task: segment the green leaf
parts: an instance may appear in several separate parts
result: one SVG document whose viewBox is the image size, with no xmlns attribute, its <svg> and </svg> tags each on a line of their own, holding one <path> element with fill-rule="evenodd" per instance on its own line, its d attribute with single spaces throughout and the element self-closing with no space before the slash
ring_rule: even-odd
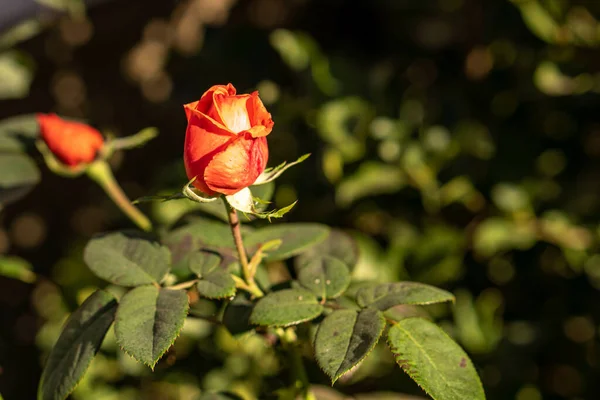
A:
<svg viewBox="0 0 600 400">
<path fill-rule="evenodd" d="M 214 392 L 212 393 L 203 393 L 198 400 L 243 400 L 243 398 L 233 393 L 229 392 Z"/>
<path fill-rule="evenodd" d="M 198 275 L 200 281 L 196 284 L 196 288 L 200 295 L 207 298 L 216 299 L 230 297 L 234 296 L 236 292 L 236 285 L 230 273 L 225 269 L 219 269 L 222 259 L 216 254 L 202 251 L 198 251 L 189 255 L 189 266 L 191 271 Z"/>
<path fill-rule="evenodd" d="M 305 287 L 310 290 L 322 299 L 327 298 L 334 298 L 340 296 L 348 287 L 350 283 L 350 274 L 347 267 L 343 262 L 336 258 L 326 256 L 321 258 L 315 259 L 306 264 L 300 268 L 297 268 L 298 274 L 298 281 Z"/>
<path fill-rule="evenodd" d="M 35 140 L 39 135 L 39 125 L 34 114 L 27 114 L 13 117 L 0 121 L 0 151 L 7 152 L 22 152 L 33 146 Z"/>
<path fill-rule="evenodd" d="M 424 305 L 450 301 L 454 301 L 454 296 L 450 293 L 446 291 L 426 284 L 411 282 L 397 282 L 364 287 L 360 289 L 357 294 L 356 301 L 359 306 L 376 308 L 383 311 L 400 304 Z"/>
<path fill-rule="evenodd" d="M 385 318 L 380 311 L 372 309 L 365 309 L 360 311 L 348 310 L 336 310 L 324 319 L 319 326 L 315 339 L 315 357 L 320 367 L 331 379 L 333 384 L 340 377 L 358 364 L 370 353 L 377 343 L 385 327 Z"/>
<path fill-rule="evenodd" d="M 440 328 L 432 322 L 419 318 L 408 318 L 399 322 L 389 329 L 388 336 L 388 344 L 399 365 L 409 376 L 435 400 L 484 400 L 485 396 L 482 386 L 476 371 L 471 361 L 461 347 L 457 344 Z"/>
<path fill-rule="evenodd" d="M 323 311 L 323 307 L 314 294 L 308 291 L 300 289 L 287 289 L 271 293 L 260 299 L 255 306 L 250 318 L 251 323 L 258 325 L 283 327 L 297 324 L 314 319 L 320 315 Z"/>
<path fill-rule="evenodd" d="M 33 79 L 33 60 L 29 55 L 20 51 L 13 50 L 0 53 L 0 100 L 11 99 L 21 99 L 26 97 L 29 93 L 31 83 Z"/>
<path fill-rule="evenodd" d="M 282 239 L 282 244 L 277 249 L 269 252 L 265 259 L 267 261 L 274 261 L 283 260 L 294 256 L 304 251 L 308 248 L 321 242 L 326 238 L 329 232 L 329 228 L 325 225 L 310 223 L 290 223 L 270 226 L 257 230 L 246 235 L 244 239 L 245 246 L 252 255 L 262 244 L 277 239 Z"/>
<path fill-rule="evenodd" d="M 235 295 L 236 291 L 236 287 L 235 282 L 231 276 L 231 274 L 222 270 L 216 270 L 209 273 L 205 274 L 196 286 L 197 290 L 201 296 L 213 299 L 231 297 Z"/>
<path fill-rule="evenodd" d="M 116 316 L 115 329 L 116 339 L 121 348 L 136 359 L 153 368 L 158 361 L 174 342 L 179 334 L 185 320 L 189 306 L 186 292 L 182 290 L 161 289 L 149 285 L 135 288 L 124 295 L 118 308 Z"/>
<path fill-rule="evenodd" d="M 113 232 L 115 233 L 104 234 L 94 237 L 86 246 L 84 250 L 84 260 L 95 275 L 116 285 L 127 286 L 137 286 L 160 282 L 169 269 L 170 261 L 170 252 L 168 248 L 148 239 L 144 236 L 136 232 Z"/>
<path fill-rule="evenodd" d="M 223 263 L 227 265 L 236 259 L 236 254 L 235 246 L 229 226 L 217 221 L 197 217 L 191 219 L 191 223 L 187 224 L 168 233 L 164 236 L 162 241 L 171 249 L 173 268 L 174 272 L 188 272 L 189 258 L 191 254 L 199 250 L 209 250 L 219 253 L 223 258 Z"/>
<path fill-rule="evenodd" d="M 30 283 L 34 282 L 36 278 L 36 274 L 32 270 L 31 265 L 26 261 L 18 257 L 0 257 L 0 275 L 6 277 L 20 280 L 26 283 Z"/>
<path fill-rule="evenodd" d="M 216 254 L 204 251 L 198 251 L 193 253 L 189 257 L 189 266 L 190 270 L 201 278 L 206 275 L 216 270 L 221 262 L 221 258 Z"/>
<path fill-rule="evenodd" d="M 0 153 L 0 188 L 0 205 L 9 203 L 14 201 L 28 193 L 40 180 L 40 173 L 36 165 L 27 155 L 18 153 Z"/>
<path fill-rule="evenodd" d="M 325 256 L 329 256 L 337 258 L 344 262 L 349 269 L 353 270 L 358 260 L 359 255 L 358 246 L 354 239 L 349 234 L 337 229 L 331 229 L 326 239 L 319 243 L 309 248 L 298 256 L 295 261 L 296 268 L 308 262 L 313 259 Z"/>
<path fill-rule="evenodd" d="M 59 338 L 51 351 L 43 371 L 38 391 L 38 400 L 65 400 L 81 379 L 101 345 L 107 331 L 114 320 L 117 307 L 117 302 L 113 296 L 107 292 L 98 290 L 88 297 L 78 309 L 73 312 L 67 321 Z"/>
<path fill-rule="evenodd" d="M 383 194 L 394 193 L 400 190 L 406 184 L 407 180 L 401 169 L 394 165 L 390 165 L 371 161 L 361 163 L 356 172 L 346 177 L 338 186 L 336 192 L 336 202 L 343 207 L 347 207 L 357 200 L 365 197 L 369 197 Z"/>
</svg>

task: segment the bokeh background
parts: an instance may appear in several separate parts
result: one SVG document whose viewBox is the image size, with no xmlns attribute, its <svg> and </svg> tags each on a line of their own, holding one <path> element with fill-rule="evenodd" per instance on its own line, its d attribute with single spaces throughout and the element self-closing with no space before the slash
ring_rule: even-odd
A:
<svg viewBox="0 0 600 400">
<path fill-rule="evenodd" d="M 479 369 L 489 400 L 600 399 L 600 255 L 596 254 L 600 243 L 600 2 L 589 0 L 282 0 L 0 0 L 0 120 L 33 112 L 53 112 L 87 121 L 102 130 L 121 137 L 155 125 L 161 134 L 145 147 L 114 156 L 112 162 L 117 177 L 131 198 L 178 190 L 186 180 L 181 157 L 186 124 L 182 104 L 196 100 L 212 84 L 232 82 L 241 93 L 257 89 L 275 120 L 274 132 L 269 136 L 271 166 L 309 152 L 313 156 L 278 179 L 274 200 L 277 207 L 301 200 L 285 220 L 322 222 L 350 231 L 360 246 L 360 261 L 354 276 L 359 279 L 424 281 L 450 290 L 458 297 L 455 306 L 429 310 L 469 353 Z M 11 278 L 0 276 L 0 392 L 6 400 L 34 398 L 43 358 L 56 339 L 65 318 L 99 283 L 84 266 L 80 252 L 93 233 L 131 225 L 92 181 L 55 177 L 40 161 L 41 180 L 24 198 L 0 208 L 0 270 L 21 271 Z M 199 390 L 233 388 L 251 398 L 262 389 L 284 386 L 281 360 L 258 339 L 235 340 L 225 331 L 200 320 L 188 322 L 176 346 L 177 360 L 164 360 L 153 374 L 118 351 L 110 335 L 73 399 L 194 399 Z M 399 393 L 425 396 L 400 371 L 384 348 L 379 346 L 361 367 L 336 385 L 336 390 L 359 399 L 408 399 Z M 156 221 L 167 227 L 189 210 L 189 203 L 170 203 L 141 206 Z M 320 385 L 319 399 L 337 399 L 316 364 L 309 363 L 310 380 Z"/>
</svg>

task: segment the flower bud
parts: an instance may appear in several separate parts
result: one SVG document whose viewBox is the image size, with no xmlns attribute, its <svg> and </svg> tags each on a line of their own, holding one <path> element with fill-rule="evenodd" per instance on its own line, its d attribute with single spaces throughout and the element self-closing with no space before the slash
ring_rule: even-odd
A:
<svg viewBox="0 0 600 400">
<path fill-rule="evenodd" d="M 97 153 L 102 147 L 104 143 L 104 139 L 99 131 L 85 124 L 71 121 L 66 121 L 54 114 L 37 114 L 37 120 L 40 127 L 41 136 L 47 146 L 56 158 L 69 167 L 75 167 L 81 164 L 93 162 L 96 157 Z"/>
<path fill-rule="evenodd" d="M 227 85 L 215 85 L 202 95 L 201 100 L 184 105 L 188 122 L 184 150 L 184 162 L 188 178 L 196 180 L 192 184 L 202 192 L 211 196 L 219 194 L 231 195 L 253 184 L 257 178 L 265 169 L 268 158 L 268 150 L 266 136 L 272 131 L 273 121 L 256 92 L 249 94 L 236 95 L 236 90 L 231 83 Z"/>
</svg>

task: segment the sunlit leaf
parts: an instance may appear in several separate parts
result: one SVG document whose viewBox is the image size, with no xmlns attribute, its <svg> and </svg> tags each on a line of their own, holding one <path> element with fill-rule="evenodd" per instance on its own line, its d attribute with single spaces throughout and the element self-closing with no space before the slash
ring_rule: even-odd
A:
<svg viewBox="0 0 600 400">
<path fill-rule="evenodd" d="M 340 296 L 346 289 L 350 283 L 350 274 L 347 266 L 340 259 L 324 256 L 326 257 L 316 258 L 305 264 L 297 270 L 298 281 L 306 288 L 310 290 L 322 299 L 327 298 L 334 298 Z"/>
<path fill-rule="evenodd" d="M 171 258 L 169 249 L 139 233 L 122 231 L 98 235 L 89 242 L 84 250 L 84 260 L 90 269 L 99 277 L 117 285 L 126 286 L 137 286 L 160 282 L 169 270 Z"/>
<path fill-rule="evenodd" d="M 271 293 L 260 299 L 256 305 L 251 315 L 250 320 L 252 324 L 267 326 L 288 326 L 301 323 L 318 317 L 323 311 L 323 307 L 318 301 L 317 297 L 310 291 L 298 289 L 285 289 L 283 290 Z"/>
<path fill-rule="evenodd" d="M 20 280 L 26 283 L 30 283 L 34 282 L 36 278 L 36 274 L 32 270 L 32 266 L 28 262 L 23 259 L 16 257 L 0 257 L 0 276 L 16 279 Z"/>
<path fill-rule="evenodd" d="M 375 308 L 384 311 L 394 306 L 403 304 L 418 305 L 424 305 L 450 301 L 454 301 L 454 296 L 448 292 L 429 285 L 413 282 L 397 282 L 383 284 L 361 288 L 357 293 L 356 300 L 359 306 Z"/>
<path fill-rule="evenodd" d="M 388 334 L 388 344 L 400 367 L 435 400 L 462 400 L 466 399 L 479 400 L 485 399 L 483 388 L 473 364 L 465 352 L 440 328 L 432 322 L 419 318 L 407 318 L 390 327 Z"/>
<path fill-rule="evenodd" d="M 246 235 L 244 239 L 245 246 L 252 254 L 262 244 L 277 239 L 281 239 L 282 243 L 278 248 L 273 250 L 268 253 L 265 259 L 268 261 L 282 260 L 297 255 L 310 247 L 324 241 L 329 231 L 328 227 L 324 225 L 308 223 L 286 223 L 288 224 L 273 225 L 257 230 Z"/>
<path fill-rule="evenodd" d="M 173 343 L 179 334 L 182 327 L 189 308 L 186 291 L 180 290 L 160 289 L 152 285 L 136 287 L 123 296 L 116 315 L 115 328 L 116 339 L 121 348 L 136 359 L 153 368 L 158 361 Z"/>
<path fill-rule="evenodd" d="M 26 97 L 29 93 L 30 86 L 33 79 L 33 74 L 32 61 L 28 55 L 18 51 L 8 51 L 0 54 L 0 99 L 18 99 Z"/>
</svg>

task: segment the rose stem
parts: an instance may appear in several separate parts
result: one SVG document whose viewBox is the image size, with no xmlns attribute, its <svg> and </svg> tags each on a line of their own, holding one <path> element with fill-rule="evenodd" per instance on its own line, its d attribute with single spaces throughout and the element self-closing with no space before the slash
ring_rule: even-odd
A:
<svg viewBox="0 0 600 400">
<path fill-rule="evenodd" d="M 243 243 L 241 232 L 241 223 L 238 217 L 236 210 L 228 204 L 226 199 L 222 199 L 228 212 L 228 217 L 231 230 L 242 268 L 243 275 L 248 287 L 247 288 L 248 291 L 257 297 L 261 297 L 264 295 L 260 288 L 255 283 L 253 274 L 251 272 L 246 252 Z"/>
<path fill-rule="evenodd" d="M 300 390 L 303 400 L 316 400 L 316 398 L 310 389 L 310 382 L 308 378 L 300 350 L 297 337 L 295 332 L 291 327 L 286 329 L 279 329 L 277 333 L 285 349 L 288 350 L 292 366 L 291 370 L 295 388 Z"/>
<path fill-rule="evenodd" d="M 141 229 L 145 231 L 152 231 L 152 225 L 148 218 L 135 207 L 124 193 L 114 177 L 108 164 L 102 160 L 98 160 L 91 164 L 86 171 L 88 176 L 97 183 L 121 210 Z"/>
</svg>

